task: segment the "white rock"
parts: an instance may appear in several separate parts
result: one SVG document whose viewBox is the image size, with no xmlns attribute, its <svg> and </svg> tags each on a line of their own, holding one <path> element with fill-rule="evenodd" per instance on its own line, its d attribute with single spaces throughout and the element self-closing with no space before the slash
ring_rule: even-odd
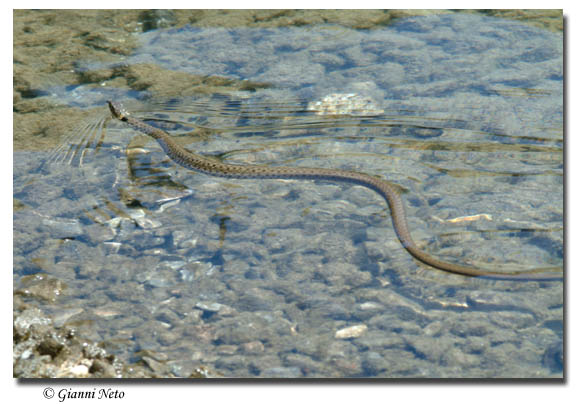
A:
<svg viewBox="0 0 577 404">
<path fill-rule="evenodd" d="M 348 327 L 338 330 L 335 334 L 335 338 L 343 339 L 352 338 L 356 338 L 360 336 L 366 332 L 367 328 L 367 326 L 363 324 L 359 324 L 361 325 L 356 325 Z"/>
</svg>

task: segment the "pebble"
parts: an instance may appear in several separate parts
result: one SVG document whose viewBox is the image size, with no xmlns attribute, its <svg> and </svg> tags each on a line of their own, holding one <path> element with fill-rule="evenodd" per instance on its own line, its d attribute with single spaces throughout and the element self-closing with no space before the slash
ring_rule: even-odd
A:
<svg viewBox="0 0 577 404">
<path fill-rule="evenodd" d="M 84 232 L 84 231 L 78 220 L 69 220 L 43 219 L 41 222 L 41 229 L 49 233 L 51 237 L 61 239 L 68 238 L 72 239 L 81 236 Z"/>
<path fill-rule="evenodd" d="M 62 327 L 70 318 L 83 312 L 84 312 L 84 308 L 78 307 L 73 308 L 67 308 L 69 309 L 64 308 L 56 310 L 52 315 L 53 322 L 55 327 Z"/>
<path fill-rule="evenodd" d="M 268 368 L 263 370 L 259 377 L 264 378 L 297 378 L 302 377 L 302 373 L 300 368 L 296 367 L 276 367 L 272 368 Z"/>
<path fill-rule="evenodd" d="M 455 347 L 451 347 L 445 352 L 443 352 L 442 359 L 443 363 L 447 366 L 453 366 L 461 368 L 472 367 L 479 365 L 482 357 L 478 355 L 467 354 Z"/>
<path fill-rule="evenodd" d="M 218 312 L 222 309 L 223 305 L 219 303 L 213 302 L 199 302 L 197 303 L 196 303 L 195 307 L 208 312 L 214 312 L 214 313 Z"/>
<path fill-rule="evenodd" d="M 363 368 L 367 375 L 372 377 L 379 376 L 380 373 L 385 371 L 393 365 L 390 362 L 380 354 L 377 352 L 370 352 L 365 352 L 362 358 L 362 364 Z"/>
<path fill-rule="evenodd" d="M 310 102 L 307 107 L 308 111 L 313 111 L 319 115 L 377 115 L 383 113 L 383 109 L 378 107 L 376 102 L 369 97 L 353 93 L 344 94 L 340 93 L 334 93 L 323 97 L 320 101 Z"/>
<path fill-rule="evenodd" d="M 16 290 L 16 293 L 26 296 L 39 298 L 49 302 L 55 302 L 62 294 L 67 287 L 67 284 L 58 279 L 42 274 L 37 274 L 32 276 L 24 277 L 21 280 L 21 287 Z"/>
<path fill-rule="evenodd" d="M 241 347 L 243 351 L 244 352 L 248 354 L 261 354 L 265 351 L 265 347 L 263 343 L 260 341 L 253 341 L 242 344 Z"/>
<path fill-rule="evenodd" d="M 30 308 L 25 310 L 14 320 L 14 324 L 15 332 L 21 335 L 26 335 L 31 326 L 41 327 L 41 329 L 45 329 L 52 325 L 52 321 L 49 317 L 45 316 L 43 312 L 36 308 Z"/>
<path fill-rule="evenodd" d="M 364 334 L 368 328 L 365 324 L 359 324 L 361 325 L 356 325 L 344 328 L 336 331 L 335 334 L 335 338 L 342 339 L 357 338 Z"/>
<path fill-rule="evenodd" d="M 556 373 L 563 372 L 564 366 L 564 349 L 562 341 L 558 341 L 548 346 L 543 356 L 543 362 L 546 367 L 550 369 L 550 371 Z"/>
<path fill-rule="evenodd" d="M 68 371 L 71 375 L 72 377 L 76 378 L 87 377 L 89 373 L 89 367 L 86 365 L 82 364 L 78 364 L 69 368 Z"/>
<path fill-rule="evenodd" d="M 418 357 L 423 357 L 432 362 L 438 363 L 440 359 L 446 352 L 450 348 L 455 344 L 450 338 L 436 338 L 434 343 L 431 343 L 431 338 L 427 336 L 413 335 L 408 335 L 404 337 L 404 341 L 411 350 L 415 352 Z"/>
</svg>

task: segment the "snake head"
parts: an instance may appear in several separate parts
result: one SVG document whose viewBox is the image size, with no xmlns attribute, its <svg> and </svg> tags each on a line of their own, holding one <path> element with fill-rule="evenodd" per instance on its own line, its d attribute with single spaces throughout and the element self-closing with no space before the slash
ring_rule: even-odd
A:
<svg viewBox="0 0 577 404">
<path fill-rule="evenodd" d="M 125 120 L 126 118 L 129 114 L 125 109 L 121 103 L 112 101 L 107 101 L 110 110 L 112 115 L 116 118 L 120 120 Z"/>
</svg>

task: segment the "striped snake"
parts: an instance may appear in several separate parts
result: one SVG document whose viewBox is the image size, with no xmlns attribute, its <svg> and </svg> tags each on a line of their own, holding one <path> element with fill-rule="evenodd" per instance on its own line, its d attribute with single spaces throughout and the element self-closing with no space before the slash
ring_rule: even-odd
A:
<svg viewBox="0 0 577 404">
<path fill-rule="evenodd" d="M 317 180 L 352 183 L 372 189 L 383 197 L 387 202 L 391 212 L 392 220 L 396 234 L 403 247 L 416 259 L 432 267 L 456 274 L 506 280 L 563 280 L 563 273 L 561 268 L 545 268 L 528 271 L 520 271 L 507 274 L 474 268 L 469 266 L 446 262 L 432 256 L 419 249 L 411 236 L 407 222 L 402 198 L 391 183 L 363 173 L 345 170 L 321 168 L 245 165 L 229 164 L 191 152 L 178 145 L 167 132 L 149 125 L 142 121 L 131 116 L 119 102 L 107 101 L 113 117 L 127 124 L 134 129 L 155 139 L 170 158 L 176 163 L 188 169 L 213 176 L 243 179 L 284 179 Z"/>
</svg>

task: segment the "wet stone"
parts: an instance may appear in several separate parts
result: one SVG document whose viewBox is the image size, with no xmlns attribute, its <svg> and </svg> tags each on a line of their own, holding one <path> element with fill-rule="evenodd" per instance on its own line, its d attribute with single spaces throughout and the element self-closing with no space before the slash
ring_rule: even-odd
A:
<svg viewBox="0 0 577 404">
<path fill-rule="evenodd" d="M 491 292 L 479 290 L 481 291 L 472 291 L 469 295 L 468 299 L 472 307 L 486 310 L 490 309 L 494 310 L 500 308 L 504 310 L 515 308 L 517 309 L 521 308 L 530 309 L 532 305 L 530 301 L 517 295 L 506 292 L 493 291 Z"/>
<path fill-rule="evenodd" d="M 51 275 L 52 277 L 68 281 L 76 280 L 76 270 L 78 266 L 78 262 L 74 260 L 63 257 L 57 263 L 50 252 L 46 252 L 45 256 L 42 258 L 32 260 L 33 264 L 38 267 L 41 271 Z M 53 253 L 57 254 L 57 250 Z"/>
<path fill-rule="evenodd" d="M 486 338 L 478 337 L 468 337 L 466 340 L 466 344 L 462 345 L 462 349 L 464 353 L 472 354 L 481 355 L 489 348 L 490 342 Z"/>
<path fill-rule="evenodd" d="M 316 272 L 317 275 L 323 277 L 331 285 L 343 288 L 353 288 L 362 286 L 371 283 L 373 278 L 370 272 L 359 270 L 358 266 L 343 262 L 334 262 L 332 263 L 321 266 Z"/>
<path fill-rule="evenodd" d="M 405 335 L 410 334 L 416 335 L 421 334 L 421 327 L 414 322 L 406 321 L 399 319 L 396 315 L 390 314 L 382 314 L 371 317 L 368 322 L 368 326 L 371 328 L 375 327 L 378 329 L 384 330 L 388 332 L 392 332 L 395 334 Z"/>
<path fill-rule="evenodd" d="M 57 298 L 61 296 L 64 290 L 67 287 L 65 283 L 58 279 L 53 278 L 43 274 L 37 274 L 21 278 L 21 283 L 22 287 L 16 290 L 15 292 L 24 296 L 40 298 L 40 299 L 51 302 L 55 302 Z"/>
<path fill-rule="evenodd" d="M 335 340 L 328 344 L 326 353 L 329 358 L 347 358 L 351 356 L 351 354 L 357 354 L 356 349 L 354 345 L 349 341 L 339 340 Z"/>
<path fill-rule="evenodd" d="M 374 296 L 377 300 L 389 310 L 397 313 L 398 317 L 403 320 L 409 320 L 407 321 L 422 319 L 426 317 L 427 313 L 420 304 L 398 293 L 391 289 L 384 289 L 379 293 Z"/>
<path fill-rule="evenodd" d="M 56 238 L 62 239 L 67 238 L 73 239 L 78 237 L 82 235 L 84 231 L 78 220 L 64 219 L 42 219 L 40 229 L 43 231 L 48 233 L 51 237 Z"/>
<path fill-rule="evenodd" d="M 362 366 L 364 371 L 366 372 L 367 376 L 376 376 L 385 371 L 391 367 L 391 363 L 378 352 L 373 352 L 369 351 L 364 353 L 362 357 Z"/>
<path fill-rule="evenodd" d="M 301 242 L 303 236 L 298 229 L 271 229 L 266 231 L 262 238 L 270 254 L 274 254 L 286 251 L 294 251 Z"/>
<path fill-rule="evenodd" d="M 383 307 L 380 303 L 374 302 L 367 302 L 356 305 L 354 312 L 354 317 L 362 321 L 366 321 L 379 313 L 383 311 Z"/>
<path fill-rule="evenodd" d="M 14 319 L 14 345 L 13 350 L 15 355 L 14 372 L 14 377 L 27 378 L 49 377 L 53 378 L 74 377 L 117 377 L 121 375 L 128 377 L 150 377 L 150 373 L 143 373 L 131 367 L 131 372 L 113 355 L 108 354 L 105 350 L 92 342 L 78 337 L 76 332 L 69 329 L 54 329 L 49 318 L 36 308 L 26 308 Z"/>
<path fill-rule="evenodd" d="M 494 362 L 500 366 L 507 366 L 512 363 L 514 363 L 514 359 L 517 355 L 519 348 L 515 344 L 519 341 L 517 340 L 514 342 L 507 342 L 495 345 L 486 351 L 484 358 L 485 360 Z"/>
<path fill-rule="evenodd" d="M 238 298 L 237 308 L 240 310 L 253 311 L 267 311 L 272 309 L 275 303 L 280 301 L 279 296 L 273 292 L 260 288 L 251 288 L 240 294 Z"/>
<path fill-rule="evenodd" d="M 518 342 L 518 333 L 510 329 L 497 329 L 491 334 L 490 338 L 491 344 L 495 345 L 507 343 L 514 343 Z"/>
<path fill-rule="evenodd" d="M 262 341 L 270 338 L 271 333 L 266 321 L 256 316 L 251 315 L 251 316 L 241 314 L 237 318 L 231 319 L 235 321 L 224 320 L 220 322 L 216 333 L 218 342 L 223 344 L 232 345 L 245 343 L 258 340 Z"/>
<path fill-rule="evenodd" d="M 199 302 L 197 303 L 196 303 L 195 307 L 200 309 L 206 312 L 210 312 L 215 313 L 220 311 L 225 305 L 219 303 L 213 302 Z"/>
<path fill-rule="evenodd" d="M 353 93 L 335 93 L 324 96 L 321 100 L 309 103 L 307 109 L 314 112 L 319 115 L 340 115 L 344 114 L 349 115 L 372 115 L 381 114 L 383 111 L 375 100 L 365 96 Z M 353 60 L 359 60 L 358 55 Z"/>
<path fill-rule="evenodd" d="M 435 321 L 427 325 L 423 330 L 423 335 L 433 337 L 437 336 L 441 334 L 445 331 L 443 322 L 439 321 Z"/>
<path fill-rule="evenodd" d="M 174 275 L 166 271 L 161 271 L 151 270 L 144 273 L 138 275 L 137 280 L 149 286 L 156 288 L 164 288 L 172 286 L 175 284 L 174 279 L 173 280 Z"/>
<path fill-rule="evenodd" d="M 389 241 L 385 241 L 384 243 L 380 241 L 367 241 L 363 244 L 367 252 L 367 254 L 372 260 L 379 261 L 384 261 L 390 259 L 391 251 L 395 251 L 398 247 L 398 240 L 391 240 Z"/>
<path fill-rule="evenodd" d="M 187 263 L 186 270 L 187 270 L 194 274 L 194 276 L 199 278 L 211 275 L 215 270 L 215 266 L 211 262 L 205 261 L 191 261 Z"/>
<path fill-rule="evenodd" d="M 14 329 L 15 333 L 23 336 L 27 334 L 32 326 L 39 329 L 38 331 L 46 329 L 46 331 L 50 327 L 52 323 L 51 319 L 45 316 L 43 312 L 38 309 L 34 308 L 24 310 L 20 315 L 18 315 L 14 321 Z"/>
<path fill-rule="evenodd" d="M 442 357 L 442 363 L 447 366 L 454 367 L 471 367 L 478 366 L 483 358 L 478 355 L 467 354 L 457 348 L 453 347 L 444 353 Z"/>
<path fill-rule="evenodd" d="M 228 356 L 220 356 L 220 354 L 214 364 L 215 368 L 221 370 L 228 372 L 233 372 L 236 374 L 242 375 L 243 373 L 246 374 L 246 366 L 247 368 L 246 359 L 242 356 L 238 355 Z"/>
<path fill-rule="evenodd" d="M 96 359 L 92 362 L 92 366 L 87 371 L 94 374 L 99 377 L 108 378 L 113 378 L 118 377 L 117 371 L 113 364 L 107 360 L 101 359 Z"/>
<path fill-rule="evenodd" d="M 176 359 L 166 363 L 170 370 L 170 371 L 174 376 L 182 378 L 190 377 L 191 374 L 198 368 L 198 364 L 188 359 Z"/>
<path fill-rule="evenodd" d="M 174 261 L 170 260 L 171 261 L 163 261 L 158 264 L 156 268 L 158 270 L 165 270 L 174 271 L 179 269 L 187 265 L 187 262 L 183 260 L 178 260 Z"/>
<path fill-rule="evenodd" d="M 93 244 L 97 244 L 105 241 L 109 241 L 113 239 L 116 233 L 108 226 L 100 224 L 92 224 L 85 227 L 86 236 L 89 242 Z"/>
<path fill-rule="evenodd" d="M 298 353 L 306 355 L 316 359 L 321 357 L 325 355 L 324 352 L 327 346 L 328 340 L 325 336 L 316 334 L 310 337 L 302 336 L 298 335 L 292 339 L 294 346 L 293 350 Z"/>
<path fill-rule="evenodd" d="M 379 303 L 375 302 L 365 302 L 360 304 L 359 305 L 359 309 L 363 311 L 372 312 L 377 312 L 382 310 L 384 306 Z"/>
<path fill-rule="evenodd" d="M 133 220 L 121 217 L 123 218 L 116 218 L 112 219 L 109 223 L 110 227 L 116 231 L 117 240 L 122 241 L 127 241 L 132 239 L 138 231 L 138 228 L 136 224 Z"/>
<path fill-rule="evenodd" d="M 369 350 L 388 349 L 400 349 L 406 345 L 406 344 L 402 336 L 390 335 L 384 335 L 380 333 L 368 331 L 366 334 L 355 340 L 355 343 L 364 350 L 365 349 Z"/>
<path fill-rule="evenodd" d="M 173 347 L 178 343 L 180 342 L 180 337 L 177 333 L 176 335 L 170 328 L 170 330 L 162 332 L 159 331 L 157 334 L 157 339 L 160 344 L 167 347 Z"/>
<path fill-rule="evenodd" d="M 107 255 L 118 254 L 121 249 L 122 245 L 122 243 L 116 242 L 103 242 L 99 247 L 104 254 Z"/>
<path fill-rule="evenodd" d="M 55 327 L 60 327 L 64 325 L 70 318 L 82 313 L 85 309 L 78 307 L 76 308 L 71 308 L 67 309 L 63 308 L 61 309 L 57 309 L 52 315 L 53 320 Z"/>
<path fill-rule="evenodd" d="M 423 357 L 432 362 L 438 363 L 441 357 L 453 346 L 454 342 L 451 338 L 435 338 L 419 336 L 405 336 L 404 340 L 408 347 L 419 357 Z"/>
<path fill-rule="evenodd" d="M 535 319 L 533 315 L 529 313 L 503 311 L 505 312 L 490 312 L 489 318 L 492 322 L 501 328 L 511 328 L 516 330 L 526 328 L 535 325 Z"/>
<path fill-rule="evenodd" d="M 238 349 L 238 346 L 232 345 L 219 345 L 216 350 L 218 354 L 223 355 L 232 355 L 236 353 Z"/>
<path fill-rule="evenodd" d="M 347 358 L 331 358 L 328 363 L 331 368 L 329 372 L 334 377 L 356 377 L 362 375 L 362 364 L 358 354 L 355 354 Z"/>
<path fill-rule="evenodd" d="M 268 368 L 263 370 L 259 377 L 264 378 L 297 378 L 302 377 L 302 373 L 299 367 L 275 367 L 273 368 Z"/>
<path fill-rule="evenodd" d="M 184 282 L 189 283 L 194 281 L 195 279 L 195 277 L 194 272 L 187 269 L 183 269 L 179 270 L 180 279 Z"/>
<path fill-rule="evenodd" d="M 159 308 L 155 313 L 155 319 L 165 324 L 172 326 L 179 325 L 181 322 L 180 317 L 172 310 L 168 307 L 164 306 Z"/>
<path fill-rule="evenodd" d="M 454 322 L 450 329 L 451 333 L 458 336 L 462 337 L 473 336 L 484 336 L 492 333 L 493 329 L 492 330 L 490 323 L 486 319 L 486 315 L 480 313 L 476 316 L 472 316 L 473 313 L 468 313 L 469 315 L 467 319 L 460 318 Z M 477 317 L 477 319 L 469 317 Z"/>
<path fill-rule="evenodd" d="M 44 245 L 44 241 L 36 232 L 32 230 L 29 232 L 21 227 L 25 226 L 19 226 L 21 231 L 14 229 L 13 232 L 13 254 L 15 262 L 14 261 L 15 268 L 19 260 L 24 260 L 23 256 L 26 256 L 30 253 Z"/>
<path fill-rule="evenodd" d="M 138 234 L 134 234 L 131 243 L 133 247 L 139 250 L 150 250 L 151 248 L 161 246 L 165 244 L 166 240 L 164 237 L 156 237 L 151 234 L 147 233 L 142 233 Z"/>
<path fill-rule="evenodd" d="M 564 366 L 564 358 L 563 345 L 562 341 L 558 341 L 548 346 L 543 355 L 543 363 L 550 371 L 554 373 L 563 372 Z"/>
<path fill-rule="evenodd" d="M 241 347 L 242 351 L 248 354 L 261 354 L 264 352 L 265 348 L 263 343 L 259 341 L 252 341 L 242 344 Z"/>
<path fill-rule="evenodd" d="M 193 231 L 182 230 L 177 230 L 172 232 L 172 237 L 173 243 L 176 248 L 193 248 L 197 245 L 198 237 Z"/>
<path fill-rule="evenodd" d="M 302 372 L 304 376 L 313 376 L 318 373 L 321 369 L 321 363 L 317 361 L 306 355 L 298 354 L 290 354 L 285 357 L 283 362 L 289 367 L 293 367 L 298 369 Z"/>
<path fill-rule="evenodd" d="M 169 372 L 169 368 L 167 365 L 152 358 L 150 357 L 146 356 L 142 358 L 142 362 L 143 362 L 156 374 L 160 376 L 160 377 L 165 374 Z"/>
<path fill-rule="evenodd" d="M 90 367 L 86 364 L 79 364 L 69 368 L 69 372 L 71 376 L 75 378 L 79 378 L 88 377 L 90 372 Z M 117 375 L 115 374 L 112 376 L 107 376 L 110 377 L 114 377 Z"/>
<path fill-rule="evenodd" d="M 357 338 L 364 334 L 367 330 L 367 326 L 363 324 L 359 324 L 361 325 L 356 325 L 340 329 L 335 332 L 335 338 L 342 339 Z"/>
</svg>

